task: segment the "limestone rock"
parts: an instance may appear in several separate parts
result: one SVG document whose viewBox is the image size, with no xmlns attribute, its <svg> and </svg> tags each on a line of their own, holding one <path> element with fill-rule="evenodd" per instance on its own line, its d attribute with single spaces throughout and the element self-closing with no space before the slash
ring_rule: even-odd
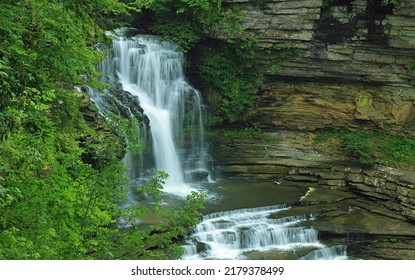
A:
<svg viewBox="0 0 415 280">
<path fill-rule="evenodd" d="M 324 189 L 326 198 L 331 194 L 340 198 L 345 197 L 338 194 L 343 192 L 346 197 L 355 196 L 362 197 L 366 201 L 376 202 L 377 208 L 373 207 L 366 209 L 374 213 L 390 216 L 397 219 L 415 221 L 415 172 L 400 170 L 382 166 L 378 166 L 370 169 L 364 169 L 354 165 L 346 160 L 319 154 L 314 151 L 313 146 L 304 133 L 288 131 L 281 131 L 277 133 L 265 133 L 263 141 L 244 139 L 210 139 L 210 141 L 217 141 L 223 145 L 213 144 L 211 152 L 214 158 L 218 161 L 217 165 L 222 167 L 222 173 L 230 176 L 251 177 L 261 180 L 267 180 L 271 179 L 277 183 L 283 183 L 295 187 L 309 187 L 317 191 L 313 193 L 320 193 Z M 318 203 L 319 201 L 312 200 L 308 197 L 302 202 L 313 203 Z M 337 199 L 330 195 L 331 199 Z M 364 203 L 358 207 L 364 207 Z"/>
<path fill-rule="evenodd" d="M 414 186 L 415 184 L 415 172 L 406 171 L 400 178 L 400 182 L 401 182 Z"/>
<path fill-rule="evenodd" d="M 371 129 L 388 126 L 392 132 L 403 132 L 415 137 L 415 128 L 411 124 L 415 123 L 415 74 L 409 71 L 409 64 L 415 61 L 415 5 L 412 0 L 402 0 L 393 6 L 370 5 L 366 0 L 344 1 L 332 1 L 324 8 L 322 0 L 266 0 L 259 5 L 246 0 L 226 0 L 226 7 L 239 6 L 243 15 L 242 26 L 246 33 L 251 32 L 258 40 L 259 46 L 271 50 L 288 45 L 298 50 L 297 55 L 284 57 L 281 73 L 270 74 L 264 86 L 265 90 L 260 97 L 257 109 L 249 112 L 248 121 L 259 123 L 265 129 L 290 129 L 306 131 L 329 127 L 354 129 L 358 128 Z"/>
</svg>

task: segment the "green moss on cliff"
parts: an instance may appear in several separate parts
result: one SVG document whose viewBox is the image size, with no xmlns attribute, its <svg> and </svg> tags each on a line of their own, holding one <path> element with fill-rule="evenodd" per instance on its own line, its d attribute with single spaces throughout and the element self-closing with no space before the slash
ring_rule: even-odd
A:
<svg viewBox="0 0 415 280">
<path fill-rule="evenodd" d="M 381 131 L 373 132 L 357 132 L 332 130 L 328 131 L 317 132 L 315 136 L 314 141 L 317 146 L 324 153 L 330 154 L 335 153 L 354 159 L 360 163 L 369 165 L 380 164 L 401 168 L 405 168 L 411 170 L 415 170 L 415 140 L 401 135 L 388 135 Z"/>
</svg>

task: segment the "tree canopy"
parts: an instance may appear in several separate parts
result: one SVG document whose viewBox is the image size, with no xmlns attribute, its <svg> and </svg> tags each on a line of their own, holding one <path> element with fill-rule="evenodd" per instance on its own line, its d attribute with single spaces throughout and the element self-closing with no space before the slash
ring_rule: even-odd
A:
<svg viewBox="0 0 415 280">
<path fill-rule="evenodd" d="M 96 50 L 96 43 L 105 41 L 103 30 L 123 25 L 129 13 L 149 5 L 151 1 L 85 0 L 0 0 L 0 236 L 0 259 L 74 259 L 177 258 L 180 254 L 180 248 L 172 243 L 186 232 L 187 228 L 197 221 L 203 195 L 192 194 L 182 209 L 173 210 L 157 229 L 139 230 L 126 230 L 115 226 L 117 217 L 142 217 L 151 210 L 163 215 L 167 210 L 138 207 L 121 211 L 117 205 L 125 199 L 125 187 L 128 183 L 120 160 L 123 155 L 123 139 L 108 131 L 97 113 L 93 121 L 87 119 L 82 112 L 88 105 L 87 97 L 74 89 L 74 85 L 98 85 L 95 66 L 106 54 Z M 161 184 L 161 177 L 156 174 L 153 189 Z"/>
</svg>

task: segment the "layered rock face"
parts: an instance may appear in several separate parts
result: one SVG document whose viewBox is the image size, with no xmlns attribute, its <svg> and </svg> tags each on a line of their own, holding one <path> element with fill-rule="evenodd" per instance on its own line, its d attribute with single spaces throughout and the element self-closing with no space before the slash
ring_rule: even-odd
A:
<svg viewBox="0 0 415 280">
<path fill-rule="evenodd" d="M 213 144 L 211 149 L 212 155 L 221 165 L 222 176 L 233 176 L 242 177 L 256 181 L 259 179 L 274 182 L 276 187 L 280 184 L 294 188 L 308 187 L 308 191 L 293 208 L 291 215 L 315 213 L 318 218 L 310 225 L 319 231 L 320 237 L 329 241 L 334 237 L 346 236 L 348 256 L 353 259 L 415 259 L 415 236 L 413 228 L 415 217 L 415 173 L 413 172 L 378 166 L 373 168 L 362 167 L 343 158 L 319 154 L 314 148 L 312 133 L 288 131 L 279 131 L 265 134 L 263 139 L 232 139 L 220 137 L 209 139 Z"/>
<path fill-rule="evenodd" d="M 383 210 L 367 205 L 358 207 L 367 207 L 370 211 L 401 220 L 415 221 L 415 172 L 401 170 L 379 166 L 372 168 L 357 165 L 344 158 L 333 157 L 321 154 L 313 149 L 312 134 L 283 131 L 265 134 L 263 141 L 243 139 L 210 139 L 215 143 L 212 149 L 212 156 L 219 159 L 222 167 L 223 176 L 239 176 L 273 181 L 277 184 L 281 183 L 296 186 L 307 186 L 319 192 L 325 192 L 325 190 L 336 190 L 356 194 L 375 202 Z M 332 198 L 334 202 L 343 196 L 336 192 Z M 326 194 L 324 200 L 332 196 Z"/>
<path fill-rule="evenodd" d="M 288 47 L 298 50 L 296 55 L 284 59 L 282 71 L 277 74 L 269 75 L 264 87 L 258 107 L 248 114 L 251 121 L 261 120 L 259 125 L 268 129 L 288 129 L 312 131 L 321 128 L 333 127 L 355 129 L 359 128 L 368 129 L 388 127 L 391 131 L 404 131 L 412 136 L 415 120 L 415 73 L 413 67 L 415 60 L 415 2 L 411 0 L 401 0 L 395 5 L 383 5 L 381 0 L 265 0 L 260 4 L 245 0 L 227 0 L 225 4 L 233 7 L 238 6 L 244 14 L 243 26 L 246 31 L 255 34 L 260 47 L 275 50 Z"/>
<path fill-rule="evenodd" d="M 330 158 L 315 151 L 312 142 L 312 131 L 327 128 L 358 130 L 384 129 L 391 133 L 404 133 L 415 138 L 415 66 L 415 0 L 400 0 L 395 4 L 384 5 L 382 0 L 269 0 L 258 1 L 238 0 L 225 0 L 225 6 L 240 8 L 244 15 L 242 25 L 246 31 L 254 34 L 262 48 L 278 55 L 279 49 L 291 48 L 297 50 L 295 55 L 284 58 L 282 70 L 276 74 L 268 74 L 262 89 L 257 107 L 248 113 L 248 120 L 271 132 L 265 141 L 220 140 L 214 144 L 213 155 L 222 165 L 222 170 L 226 175 L 252 177 L 298 186 L 310 186 L 314 194 L 325 193 L 335 201 L 344 200 L 357 209 L 364 209 L 372 213 L 412 223 L 415 219 L 415 177 L 413 172 L 389 169 L 385 167 L 363 168 L 345 159 Z"/>
</svg>

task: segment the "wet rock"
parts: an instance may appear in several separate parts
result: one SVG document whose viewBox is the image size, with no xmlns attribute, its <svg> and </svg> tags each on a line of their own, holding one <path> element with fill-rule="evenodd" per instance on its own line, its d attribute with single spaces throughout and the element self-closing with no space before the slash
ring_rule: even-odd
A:
<svg viewBox="0 0 415 280">
<path fill-rule="evenodd" d="M 249 260 L 297 260 L 311 252 L 317 248 L 314 247 L 301 247 L 297 249 L 289 251 L 278 251 L 264 252 L 252 251 L 245 254 L 246 258 Z"/>
<path fill-rule="evenodd" d="M 215 145 L 216 154 L 223 157 L 216 157 L 220 164 L 233 163 L 225 168 L 233 167 L 233 175 L 251 176 L 257 179 L 262 179 L 261 167 L 272 176 L 274 171 L 279 183 L 292 187 L 309 187 L 299 202 L 294 202 L 294 208 L 270 215 L 276 219 L 293 215 L 314 214 L 316 219 L 311 222 L 303 222 L 304 227 L 311 226 L 319 231 L 319 239 L 334 245 L 347 243 L 349 258 L 358 258 L 377 259 L 381 257 L 373 248 L 379 248 L 383 253 L 385 259 L 411 258 L 415 259 L 412 247 L 396 246 L 389 245 L 400 244 L 403 235 L 408 245 L 415 239 L 415 188 L 412 183 L 413 173 L 382 166 L 369 169 L 351 165 L 347 160 L 341 160 L 316 153 L 309 142 L 299 140 L 304 133 L 283 131 L 266 135 L 264 139 L 273 139 L 262 143 L 236 140 L 226 142 L 225 146 Z M 247 254 L 247 258 L 287 259 L 300 257 L 291 253 L 281 252 L 266 254 L 252 252 Z M 284 167 L 284 173 L 280 173 L 278 166 Z M 245 163 L 238 165 L 232 164 L 237 161 Z M 388 236 L 388 242 L 383 240 L 383 236 Z M 248 143 L 254 146 L 251 152 Z M 297 163 L 305 158 L 301 165 Z M 223 149 L 227 152 L 222 153 Z"/>
<path fill-rule="evenodd" d="M 318 204 L 328 204 L 345 200 L 356 198 L 356 195 L 346 192 L 323 187 L 315 187 L 309 192 L 301 199 L 301 205 Z M 318 214 L 321 211 L 317 211 Z M 345 209 L 342 210 L 345 211 Z"/>
<path fill-rule="evenodd" d="M 254 164 L 250 164 L 248 165 L 228 165 L 224 166 L 222 172 L 231 173 L 244 173 L 253 175 L 266 174 L 280 175 L 281 174 L 287 174 L 289 168 L 285 166 L 272 165 Z"/>
<path fill-rule="evenodd" d="M 372 237 L 371 239 L 361 240 L 360 242 L 352 243 L 348 245 L 348 255 L 355 259 L 380 260 L 411 260 L 415 259 L 415 242 L 413 239 L 403 236 L 397 236 L 396 238 L 380 237 Z"/>
<path fill-rule="evenodd" d="M 207 251 L 208 249 L 208 245 L 202 242 L 197 242 L 196 245 L 196 249 L 198 253 L 202 253 Z"/>
<path fill-rule="evenodd" d="M 333 170 L 317 169 L 299 169 L 298 174 L 313 175 L 325 180 L 341 180 L 345 179 L 345 173 L 341 172 L 331 171 Z"/>
<path fill-rule="evenodd" d="M 285 180 L 289 181 L 306 182 L 317 182 L 318 180 L 318 178 L 316 177 L 310 176 L 292 175 L 291 176 L 287 176 L 286 175 Z"/>
<path fill-rule="evenodd" d="M 367 185 L 369 185 L 377 187 L 384 187 L 385 185 L 385 180 L 383 178 L 373 177 L 365 177 L 364 179 L 364 183 Z"/>
<path fill-rule="evenodd" d="M 190 174 L 190 176 L 193 180 L 200 181 L 206 180 L 209 175 L 209 172 L 206 170 L 201 169 L 199 170 L 193 170 L 189 172 Z"/>
<path fill-rule="evenodd" d="M 342 187 L 346 185 L 346 182 L 343 180 L 320 180 L 317 182 L 321 185 L 326 185 L 331 186 Z"/>
<path fill-rule="evenodd" d="M 415 172 L 406 171 L 400 178 L 399 181 L 404 183 L 407 184 L 411 185 L 415 185 Z"/>
<path fill-rule="evenodd" d="M 360 174 L 351 173 L 346 175 L 346 180 L 354 183 L 363 183 L 364 181 L 364 176 L 361 174 Z"/>
<path fill-rule="evenodd" d="M 362 173 L 362 169 L 357 167 L 351 166 L 334 166 L 330 169 L 333 171 L 338 172 L 348 173 L 347 174 L 348 177 L 350 174 L 358 174 Z"/>
<path fill-rule="evenodd" d="M 120 161 L 126 155 L 126 143 L 124 139 L 116 134 L 116 132 L 109 128 L 104 119 L 100 114 L 98 109 L 92 101 L 88 94 L 81 92 L 77 94 L 81 100 L 83 105 L 80 110 L 85 120 L 91 128 L 92 128 L 98 133 L 95 135 L 83 135 L 78 138 L 80 147 L 84 148 L 84 152 L 82 156 L 83 163 L 87 163 L 97 167 L 103 162 L 111 162 L 114 154 Z"/>
</svg>

